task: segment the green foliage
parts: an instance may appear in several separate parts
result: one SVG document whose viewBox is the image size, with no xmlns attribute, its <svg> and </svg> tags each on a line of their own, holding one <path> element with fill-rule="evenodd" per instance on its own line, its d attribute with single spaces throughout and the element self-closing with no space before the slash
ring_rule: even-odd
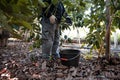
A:
<svg viewBox="0 0 120 80">
<path fill-rule="evenodd" d="M 115 26 L 120 29 L 120 10 L 116 11 L 116 13 L 114 15 L 116 16 L 113 16 L 113 24 L 111 25 Z"/>
<path fill-rule="evenodd" d="M 58 0 L 52 0 L 52 2 L 55 6 L 58 2 Z"/>
<path fill-rule="evenodd" d="M 22 36 L 22 35 L 17 33 L 19 33 L 19 28 L 24 27 L 23 32 L 25 32 L 27 30 L 31 31 L 29 32 L 35 34 L 37 32 L 41 32 L 39 31 L 38 31 L 39 25 L 38 27 L 34 21 L 39 15 L 40 13 L 41 7 L 44 7 L 45 6 L 43 2 L 40 0 L 0 0 L 0 25 L 1 27 L 6 29 L 10 31 L 9 32 L 14 36 L 12 37 L 20 38 L 21 40 Z M 12 26 L 16 25 L 18 27 L 17 29 L 14 27 Z M 39 7 L 38 5 L 39 3 Z M 36 29 L 38 30 L 35 30 Z"/>
<path fill-rule="evenodd" d="M 105 11 L 106 7 L 105 2 L 104 0 L 91 0 L 87 3 L 90 3 L 86 6 L 89 6 L 90 10 L 90 14 L 86 15 L 84 19 L 84 25 L 88 27 L 90 30 L 90 31 L 87 36 L 86 39 L 89 45 L 87 46 L 92 46 L 92 49 L 98 50 L 98 54 L 99 53 L 101 54 L 105 47 L 104 46 L 105 42 L 103 41 L 105 41 L 106 27 L 106 16 L 107 16 Z M 115 28 L 119 28 L 120 26 L 119 21 L 120 21 L 119 17 L 120 18 L 119 8 L 118 10 L 119 5 L 118 4 L 119 0 L 113 1 L 115 0 L 111 0 L 111 3 L 107 6 L 110 6 L 110 11 L 111 15 L 110 13 L 112 20 L 111 27 L 111 31 L 115 31 Z M 115 8 L 115 4 L 117 5 Z"/>
<path fill-rule="evenodd" d="M 90 15 L 86 15 L 86 18 L 84 20 L 85 26 L 87 26 L 90 30 L 90 31 L 87 36 L 86 39 L 89 45 L 87 46 L 92 46 L 92 49 L 101 49 L 99 48 L 104 47 L 105 33 L 105 22 L 106 18 L 105 20 L 105 14 L 104 7 L 105 5 L 103 0 L 101 1 L 97 0 L 99 1 L 94 0 L 88 4 L 92 4 L 90 8 L 91 12 Z"/>
<path fill-rule="evenodd" d="M 83 27 L 84 24 L 83 19 L 83 14 L 78 13 L 73 15 L 77 15 L 75 17 L 75 22 L 74 23 L 75 27 Z"/>
<path fill-rule="evenodd" d="M 38 0 L 39 5 L 43 7 L 47 7 L 46 6 L 43 1 L 42 3 L 42 1 L 43 0 Z"/>
</svg>

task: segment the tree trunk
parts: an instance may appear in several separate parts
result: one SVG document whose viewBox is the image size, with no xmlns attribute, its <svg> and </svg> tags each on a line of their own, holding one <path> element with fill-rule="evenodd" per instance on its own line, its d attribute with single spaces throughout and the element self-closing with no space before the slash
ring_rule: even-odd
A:
<svg viewBox="0 0 120 80">
<path fill-rule="evenodd" d="M 0 47 L 6 47 L 8 42 L 8 37 L 9 39 L 10 33 L 8 31 L 8 30 L 0 28 Z"/>
<path fill-rule="evenodd" d="M 108 61 L 110 60 L 110 31 L 111 21 L 110 8 L 110 0 L 106 0 L 106 40 L 105 38 L 106 42 L 106 50 L 105 54 L 107 55 L 105 55 Z"/>
</svg>

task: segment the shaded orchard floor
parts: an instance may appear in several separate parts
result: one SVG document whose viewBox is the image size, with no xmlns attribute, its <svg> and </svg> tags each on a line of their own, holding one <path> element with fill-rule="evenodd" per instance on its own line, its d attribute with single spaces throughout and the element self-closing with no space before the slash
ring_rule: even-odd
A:
<svg viewBox="0 0 120 80">
<path fill-rule="evenodd" d="M 90 60 L 87 60 L 82 57 L 82 56 L 80 57 L 79 66 L 77 67 L 67 67 L 62 65 L 62 64 L 54 62 L 54 65 L 51 67 L 46 67 L 46 61 L 42 61 L 44 60 L 40 58 L 41 54 L 41 49 L 39 48 L 31 50 L 30 45 L 33 43 L 17 42 L 11 43 L 9 43 L 8 47 L 4 48 L 0 48 L 0 80 L 120 80 L 120 60 L 118 59 L 113 58 L 111 62 L 112 63 L 108 63 L 104 58 L 99 59 L 99 60 L 96 58 L 95 57 Z M 61 48 L 68 48 L 68 46 L 65 46 Z M 75 48 L 74 46 L 73 48 Z"/>
</svg>

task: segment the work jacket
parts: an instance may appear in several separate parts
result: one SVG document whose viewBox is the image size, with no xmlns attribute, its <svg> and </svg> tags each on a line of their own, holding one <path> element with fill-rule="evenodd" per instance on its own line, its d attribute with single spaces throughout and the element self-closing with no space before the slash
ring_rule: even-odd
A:
<svg viewBox="0 0 120 80">
<path fill-rule="evenodd" d="M 46 6 L 48 7 L 42 8 L 42 17 L 44 17 L 48 18 L 52 15 L 53 15 L 57 18 L 57 22 L 60 23 L 62 17 L 65 11 L 65 9 L 63 3 L 61 1 L 57 1 L 59 2 L 55 5 L 53 4 L 51 0 L 43 0 L 43 2 L 46 2 L 50 5 Z"/>
</svg>

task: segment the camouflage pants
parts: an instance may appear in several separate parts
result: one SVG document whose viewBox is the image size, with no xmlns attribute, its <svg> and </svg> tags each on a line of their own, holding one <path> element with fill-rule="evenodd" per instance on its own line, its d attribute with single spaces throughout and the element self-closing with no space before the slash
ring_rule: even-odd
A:
<svg viewBox="0 0 120 80">
<path fill-rule="evenodd" d="M 57 58 L 59 57 L 59 53 L 57 53 L 58 51 L 59 42 L 59 38 L 60 34 L 59 33 L 59 29 L 58 24 L 51 24 L 49 20 L 50 19 L 44 18 L 43 17 L 41 21 L 42 27 L 42 50 L 43 58 L 47 58 L 47 60 L 50 55 L 51 55 Z"/>
</svg>

